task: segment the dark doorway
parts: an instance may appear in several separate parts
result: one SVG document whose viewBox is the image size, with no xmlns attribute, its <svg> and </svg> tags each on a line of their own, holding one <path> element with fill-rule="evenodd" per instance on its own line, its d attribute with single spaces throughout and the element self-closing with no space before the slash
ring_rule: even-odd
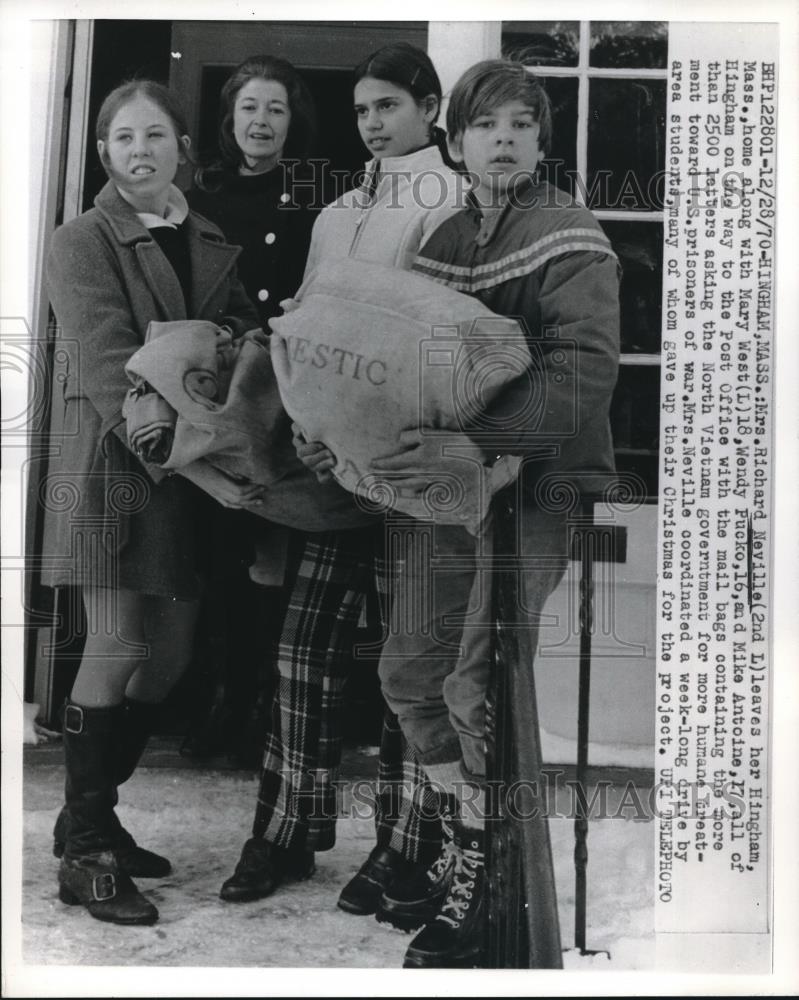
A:
<svg viewBox="0 0 799 1000">
<path fill-rule="evenodd" d="M 120 83 L 132 78 L 153 79 L 167 84 L 169 80 L 171 21 L 123 20 L 96 20 L 94 26 L 88 118 L 90 125 L 86 154 L 82 207 L 84 211 L 92 207 L 94 199 L 107 180 L 96 150 L 93 127 L 102 102 L 107 94 Z"/>
</svg>

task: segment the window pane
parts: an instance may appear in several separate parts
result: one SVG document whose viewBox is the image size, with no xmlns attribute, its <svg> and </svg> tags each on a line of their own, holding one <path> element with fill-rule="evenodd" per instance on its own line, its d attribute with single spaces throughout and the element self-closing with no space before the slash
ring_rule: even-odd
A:
<svg viewBox="0 0 799 1000">
<path fill-rule="evenodd" d="M 647 484 L 648 495 L 656 495 L 657 489 L 660 406 L 660 366 L 622 366 L 611 407 L 610 416 L 618 471 L 634 472 L 642 477 Z"/>
<path fill-rule="evenodd" d="M 667 63 L 668 26 L 666 22 L 618 22 L 596 21 L 591 23 L 591 44 L 590 66 L 606 68 L 665 68 Z"/>
<path fill-rule="evenodd" d="M 577 121 L 577 104 L 578 82 L 576 78 L 547 77 L 539 76 L 549 98 L 552 111 L 552 139 L 550 152 L 546 160 L 542 162 L 541 172 L 543 177 L 555 186 L 574 195 L 577 165 L 576 156 Z"/>
<path fill-rule="evenodd" d="M 502 54 L 529 65 L 553 65 L 576 66 L 578 61 L 579 33 L 579 22 L 559 22 L 514 21 L 502 23 Z"/>
<path fill-rule="evenodd" d="M 663 224 L 652 222 L 623 222 L 602 220 L 601 224 L 618 256 L 623 272 L 620 289 L 621 325 L 621 350 L 625 353 L 660 353 L 661 343 L 662 269 L 663 257 Z"/>
<path fill-rule="evenodd" d="M 588 188 L 586 200 L 590 208 L 624 209 L 634 211 L 662 209 L 665 132 L 666 80 L 633 80 L 595 79 L 590 82 L 588 138 Z"/>
<path fill-rule="evenodd" d="M 659 468 L 659 459 L 657 451 L 644 454 L 638 453 L 634 454 L 623 452 L 617 453 L 615 457 L 617 473 L 622 474 L 633 474 L 637 476 L 643 481 L 645 496 L 651 500 L 657 500 L 658 496 Z"/>
</svg>

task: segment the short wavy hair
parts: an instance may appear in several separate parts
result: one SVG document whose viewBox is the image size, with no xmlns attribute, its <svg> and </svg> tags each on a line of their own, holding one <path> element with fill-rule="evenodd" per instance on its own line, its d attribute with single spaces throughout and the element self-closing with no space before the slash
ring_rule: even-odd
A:
<svg viewBox="0 0 799 1000">
<path fill-rule="evenodd" d="M 549 99 L 540 81 L 520 63 L 509 59 L 493 59 L 479 62 L 464 72 L 453 88 L 446 114 L 447 131 L 451 141 L 456 141 L 462 136 L 466 128 L 479 117 L 510 101 L 518 101 L 530 108 L 539 127 L 539 147 L 546 156 L 550 150 L 552 135 L 552 119 Z"/>
<path fill-rule="evenodd" d="M 283 158 L 305 158 L 309 155 L 316 133 L 316 115 L 313 99 L 307 86 L 292 64 L 282 58 L 263 54 L 249 57 L 235 68 L 221 90 L 219 130 L 218 134 L 219 148 L 225 167 L 238 169 L 244 162 L 244 156 L 235 139 L 233 128 L 235 101 L 240 90 L 254 78 L 281 83 L 286 89 L 291 117 Z"/>
</svg>

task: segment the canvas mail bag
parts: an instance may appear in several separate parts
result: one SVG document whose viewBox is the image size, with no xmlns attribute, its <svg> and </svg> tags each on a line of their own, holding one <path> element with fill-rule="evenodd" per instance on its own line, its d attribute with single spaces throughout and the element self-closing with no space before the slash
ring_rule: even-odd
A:
<svg viewBox="0 0 799 1000">
<path fill-rule="evenodd" d="M 229 331 L 205 320 L 182 320 L 149 323 L 145 342 L 124 367 L 133 384 L 123 408 L 130 445 L 142 460 L 174 472 L 196 461 L 205 460 L 234 481 L 263 485 L 262 504 L 248 508 L 254 513 L 283 525 L 313 531 L 353 528 L 370 522 L 369 514 L 335 483 L 321 484 L 300 462 L 293 447 L 290 423 L 281 403 L 271 362 L 268 338 L 258 330 L 234 340 Z"/>
<path fill-rule="evenodd" d="M 506 455 L 489 468 L 465 457 L 455 474 L 435 476 L 421 495 L 403 490 L 397 476 L 372 470 L 372 460 L 398 451 L 400 431 L 422 427 L 458 431 L 479 422 L 479 415 L 507 383 L 523 374 L 531 362 L 523 331 L 515 321 L 495 315 L 477 300 L 418 275 L 361 261 L 344 260 L 323 264 L 308 277 L 297 295 L 298 307 L 271 322 L 273 364 L 285 409 L 301 428 L 307 441 L 322 441 L 337 458 L 333 474 L 345 489 L 413 516 L 476 528 L 487 512 L 491 495 L 516 477 L 521 460 Z"/>
</svg>

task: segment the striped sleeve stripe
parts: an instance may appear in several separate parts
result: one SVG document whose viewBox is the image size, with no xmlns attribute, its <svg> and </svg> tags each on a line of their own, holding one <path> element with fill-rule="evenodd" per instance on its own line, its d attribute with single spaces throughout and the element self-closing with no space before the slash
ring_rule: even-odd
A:
<svg viewBox="0 0 799 1000">
<path fill-rule="evenodd" d="M 437 272 L 446 272 L 447 278 L 452 278 L 461 277 L 468 280 L 472 276 L 473 268 L 466 266 L 459 266 L 431 259 L 423 256 L 425 250 L 421 250 L 413 265 L 413 270 L 423 272 L 430 277 L 434 277 Z"/>
<path fill-rule="evenodd" d="M 531 258 L 520 260 L 515 266 L 511 266 L 499 273 L 491 274 L 480 279 L 476 274 L 471 283 L 471 291 L 474 293 L 535 271 L 552 258 L 567 253 L 583 251 L 603 253 L 610 257 L 616 259 L 616 255 L 608 245 L 599 241 L 591 241 L 578 240 L 571 242 L 564 242 L 553 246 L 548 250 Z"/>
<path fill-rule="evenodd" d="M 579 230 L 575 229 L 552 234 L 522 249 L 489 264 L 481 265 L 473 269 L 458 267 L 426 258 L 418 259 L 414 265 L 415 270 L 456 290 L 471 294 L 534 271 L 552 258 L 561 254 L 582 251 L 603 253 L 615 259 L 616 255 L 605 237 L 594 230 Z"/>
<path fill-rule="evenodd" d="M 550 234 L 523 248 L 494 261 L 475 267 L 472 272 L 473 279 L 480 279 L 515 267 L 520 261 L 533 260 L 533 268 L 538 265 L 534 263 L 536 257 L 540 256 L 544 259 L 548 259 L 552 256 L 551 247 L 558 245 L 558 252 L 569 252 L 559 247 L 561 243 L 574 245 L 586 243 L 591 246 L 576 246 L 577 249 L 589 249 L 596 252 L 612 253 L 609 242 L 603 233 L 591 228 L 576 228 L 565 230 L 560 230 Z"/>
<path fill-rule="evenodd" d="M 433 263 L 426 260 L 423 262 L 417 259 L 414 263 L 412 268 L 413 272 L 422 274 L 432 280 L 455 290 L 469 294 L 472 288 L 472 282 L 467 278 L 458 279 L 441 273 L 428 267 L 428 263 Z"/>
</svg>

